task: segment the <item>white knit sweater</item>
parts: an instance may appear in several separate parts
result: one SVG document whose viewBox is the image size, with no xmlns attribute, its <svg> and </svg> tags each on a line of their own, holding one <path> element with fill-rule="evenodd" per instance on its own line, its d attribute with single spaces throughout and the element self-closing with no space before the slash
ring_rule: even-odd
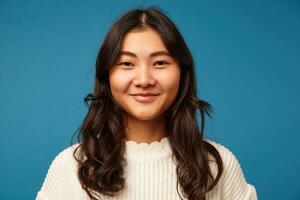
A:
<svg viewBox="0 0 300 200">
<path fill-rule="evenodd" d="M 151 144 L 143 143 L 137 143 L 133 141 L 126 141 L 126 148 L 125 157 L 128 161 L 128 165 L 124 167 L 125 171 L 126 186 L 116 197 L 109 197 L 100 195 L 105 200 L 111 199 L 118 200 L 181 200 L 176 189 L 176 166 L 171 159 L 172 151 L 166 136 L 159 141 L 152 142 Z M 37 193 L 36 200 L 90 200 L 85 191 L 83 190 L 77 177 L 77 163 L 72 155 L 73 151 L 78 145 L 78 143 L 65 149 L 58 154 L 52 162 L 49 168 L 45 179 L 39 192 Z M 255 188 L 245 180 L 242 170 L 238 161 L 232 152 L 222 145 L 210 140 L 206 140 L 217 148 L 222 158 L 224 166 L 224 171 L 222 176 L 216 187 L 208 193 L 206 200 L 257 200 L 257 195 Z M 215 175 L 217 171 L 216 164 L 211 161 L 211 169 Z M 180 188 L 178 190 L 183 198 Z"/>
</svg>

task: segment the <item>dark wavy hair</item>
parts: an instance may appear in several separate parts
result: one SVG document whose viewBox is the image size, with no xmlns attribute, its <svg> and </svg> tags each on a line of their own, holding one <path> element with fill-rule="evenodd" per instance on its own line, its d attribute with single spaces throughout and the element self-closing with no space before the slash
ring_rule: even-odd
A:
<svg viewBox="0 0 300 200">
<path fill-rule="evenodd" d="M 201 100 L 197 97 L 195 72 L 194 71 L 194 62 L 191 54 L 183 38 L 173 22 L 164 14 L 162 10 L 155 7 L 150 7 L 146 9 L 134 9 L 129 11 L 122 16 L 112 25 L 105 38 L 99 52 L 96 62 L 96 70 L 94 91 L 86 96 L 84 100 L 88 108 L 88 112 L 84 119 L 82 124 L 75 133 L 78 133 L 77 138 L 79 145 L 74 151 L 73 155 L 78 163 L 78 177 L 83 188 L 87 193 L 91 199 L 98 199 L 94 196 L 102 197 L 97 194 L 112 196 L 123 189 L 125 185 L 124 171 L 123 166 L 127 164 L 123 156 L 126 147 L 125 132 L 126 113 L 122 108 L 115 104 L 110 89 L 108 74 L 111 67 L 115 65 L 119 56 L 122 41 L 127 32 L 135 28 L 141 28 L 149 27 L 157 31 L 167 49 L 173 57 L 179 61 L 181 73 L 178 95 L 173 103 L 165 112 L 166 130 L 168 134 L 168 140 L 172 148 L 172 159 L 176 162 L 177 184 L 177 193 L 179 183 L 184 195 L 190 200 L 200 200 L 205 199 L 205 195 L 217 185 L 223 171 L 223 165 L 221 157 L 216 148 L 211 144 L 204 140 L 205 115 L 211 117 L 212 107 L 208 102 Z M 209 165 L 209 161 L 208 153 L 214 157 L 217 164 L 218 174 L 214 177 Z M 196 109 L 199 109 L 201 118 L 201 125 L 200 130 L 198 126 Z M 80 147 L 78 156 L 76 153 Z"/>
</svg>

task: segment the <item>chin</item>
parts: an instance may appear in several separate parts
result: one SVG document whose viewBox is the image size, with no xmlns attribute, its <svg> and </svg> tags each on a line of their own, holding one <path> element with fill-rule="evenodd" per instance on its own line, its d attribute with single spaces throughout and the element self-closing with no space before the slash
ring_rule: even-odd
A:
<svg viewBox="0 0 300 200">
<path fill-rule="evenodd" d="M 157 117 L 149 116 L 135 116 L 136 119 L 143 121 L 147 121 L 155 119 Z"/>
<path fill-rule="evenodd" d="M 134 117 L 136 119 L 143 121 L 147 121 L 156 119 L 159 115 L 160 114 L 155 114 L 139 113 L 141 114 L 132 115 L 132 117 Z"/>
</svg>

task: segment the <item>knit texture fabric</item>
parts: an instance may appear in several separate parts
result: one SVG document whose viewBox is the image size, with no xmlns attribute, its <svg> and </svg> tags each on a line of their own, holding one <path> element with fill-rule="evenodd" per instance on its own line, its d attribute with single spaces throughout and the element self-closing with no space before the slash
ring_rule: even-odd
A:
<svg viewBox="0 0 300 200">
<path fill-rule="evenodd" d="M 125 188 L 115 196 L 111 197 L 100 195 L 104 200 L 180 200 L 176 187 L 177 176 L 176 173 L 176 165 L 172 159 L 172 150 L 166 136 L 159 141 L 149 143 L 137 143 L 134 141 L 126 141 L 125 157 L 128 161 L 128 165 L 124 166 L 125 172 L 124 177 L 126 181 Z M 50 166 L 41 188 L 36 195 L 36 200 L 89 200 L 88 196 L 81 186 L 77 176 L 78 165 L 72 154 L 74 150 L 79 144 L 77 143 L 63 150 L 55 157 Z M 218 150 L 222 158 L 224 167 L 224 171 L 219 182 L 206 196 L 206 200 L 257 200 L 257 194 L 254 186 L 250 184 L 246 181 L 240 165 L 234 154 L 227 148 L 220 144 L 210 140 L 206 140 Z M 210 165 L 214 176 L 217 172 L 217 165 L 212 161 Z M 178 186 L 178 191 L 181 197 L 186 200 L 181 192 L 180 186 Z"/>
</svg>

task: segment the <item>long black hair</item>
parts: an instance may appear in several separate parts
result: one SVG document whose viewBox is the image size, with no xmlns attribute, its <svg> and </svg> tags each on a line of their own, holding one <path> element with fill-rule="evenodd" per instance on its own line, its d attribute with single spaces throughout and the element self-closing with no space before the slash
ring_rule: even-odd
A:
<svg viewBox="0 0 300 200">
<path fill-rule="evenodd" d="M 78 139 L 79 145 L 75 150 L 73 156 L 78 162 L 78 177 L 82 186 L 92 200 L 97 198 L 94 196 L 100 194 L 112 196 L 123 189 L 125 185 L 124 172 L 123 166 L 127 163 L 123 156 L 126 146 L 124 129 L 124 120 L 126 120 L 126 115 L 122 109 L 114 103 L 110 88 L 108 77 L 108 73 L 111 67 L 115 65 L 119 56 L 122 41 L 127 32 L 135 28 L 143 28 L 148 27 L 154 29 L 160 36 L 165 46 L 172 56 L 179 61 L 181 73 L 179 88 L 177 96 L 174 102 L 166 111 L 165 119 L 168 136 L 168 140 L 172 148 L 172 158 L 176 161 L 177 185 L 177 193 L 179 184 L 184 194 L 189 200 L 200 200 L 205 199 L 205 195 L 217 185 L 223 171 L 223 164 L 219 153 L 214 146 L 204 140 L 204 134 L 205 118 L 207 114 L 211 118 L 212 107 L 209 103 L 197 97 L 194 63 L 192 56 L 183 38 L 173 22 L 160 9 L 153 7 L 145 9 L 134 9 L 127 12 L 112 25 L 105 38 L 99 52 L 96 63 L 96 71 L 94 91 L 85 97 L 85 103 L 89 104 L 88 112 L 79 130 Z M 208 155 L 213 155 L 217 164 L 218 173 L 215 177 L 210 169 Z M 198 125 L 196 109 L 199 109 L 201 118 L 200 129 Z M 76 152 L 80 149 L 80 153 L 76 157 Z"/>
</svg>

